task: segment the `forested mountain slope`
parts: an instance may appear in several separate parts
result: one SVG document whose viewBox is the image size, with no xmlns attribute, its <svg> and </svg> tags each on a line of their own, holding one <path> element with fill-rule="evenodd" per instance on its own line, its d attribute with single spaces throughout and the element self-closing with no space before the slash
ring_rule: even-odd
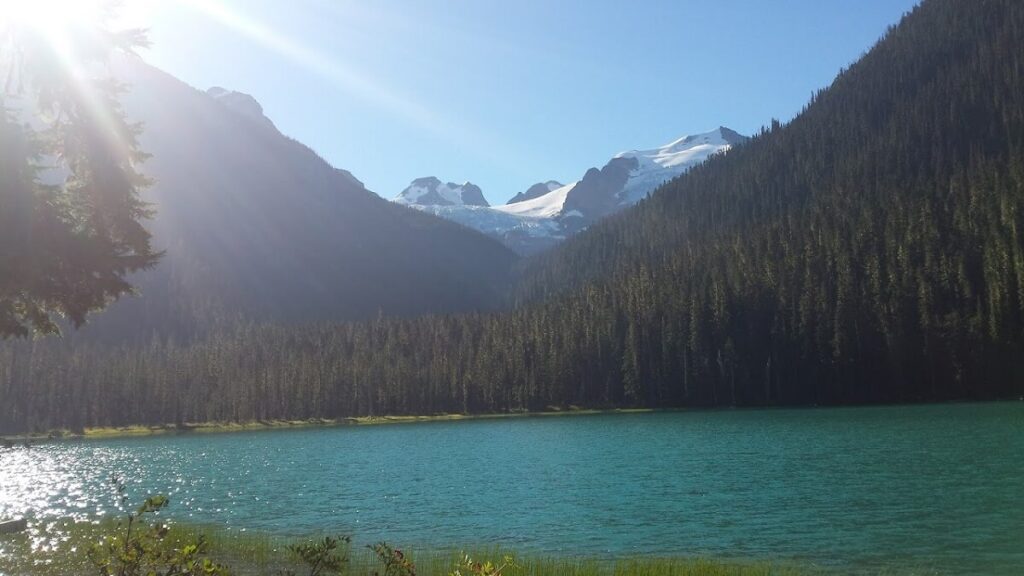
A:
<svg viewBox="0 0 1024 576">
<path fill-rule="evenodd" d="M 631 213 L 602 224 L 556 251 L 531 261 L 521 294 L 532 299 L 627 270 L 667 264 L 684 251 L 710 252 L 721 239 L 736 239 L 750 245 L 759 242 L 751 226 L 769 226 L 793 240 L 823 223 L 822 235 L 868 238 L 885 228 L 915 243 L 918 239 L 906 236 L 907 219 L 917 219 L 945 234 L 954 223 L 963 226 L 984 217 L 975 210 L 953 219 L 952 212 L 976 201 L 963 193 L 972 177 L 985 180 L 972 186 L 1009 199 L 1018 191 L 1020 173 L 1021 119 L 1021 29 L 1013 27 L 1023 7 L 1018 3 L 999 0 L 969 2 L 926 1 L 851 68 L 840 72 L 831 87 L 818 93 L 799 116 L 784 127 L 775 123 L 752 141 L 668 184 Z M 943 235 L 933 247 L 956 248 L 955 238 Z M 759 262 L 778 265 L 783 261 L 763 254 Z M 909 203 L 934 212 L 909 214 Z"/>
<path fill-rule="evenodd" d="M 115 62 L 114 73 L 129 86 L 122 100 L 129 118 L 143 123 L 142 148 L 152 155 L 142 168 L 155 182 L 143 195 L 157 210 L 151 225 L 155 245 L 167 251 L 157 268 L 137 278 L 142 296 L 118 303 L 110 312 L 96 317 L 91 331 L 112 335 L 137 334 L 139 327 L 182 336 L 205 330 L 210 323 L 237 316 L 268 321 L 333 321 L 373 317 L 380 313 L 402 315 L 469 310 L 492 306 L 516 256 L 493 240 L 460 226 L 382 200 L 349 173 L 330 166 L 309 148 L 281 134 L 252 97 L 219 89 L 203 93 L 137 59 Z"/>
<path fill-rule="evenodd" d="M 648 406 L 826 404 L 1015 397 L 1024 393 L 1024 83 L 1024 4 L 1013 0 L 926 0 L 787 125 L 777 124 L 665 186 L 638 206 L 597 225 L 525 268 L 517 309 L 507 313 L 438 316 L 307 327 L 238 326 L 202 341 L 183 345 L 167 341 L 122 348 L 25 343 L 0 349 L 0 421 L 13 428 L 453 411 L 496 411 L 567 406 Z"/>
<path fill-rule="evenodd" d="M 802 114 L 785 127 L 775 124 L 759 136 L 670 183 L 630 213 L 596 227 L 562 248 L 533 262 L 525 274 L 519 297 L 534 302 L 593 282 L 616 299 L 613 309 L 628 319 L 630 337 L 645 353 L 623 359 L 646 383 L 687 373 L 703 384 L 714 382 L 735 402 L 833 402 L 963 397 L 1021 390 L 1022 312 L 1024 305 L 1024 248 L 1020 235 L 1024 189 L 1024 3 L 1002 0 L 924 2 L 880 43 L 815 97 Z M 649 342 L 669 353 L 660 359 Z"/>
</svg>

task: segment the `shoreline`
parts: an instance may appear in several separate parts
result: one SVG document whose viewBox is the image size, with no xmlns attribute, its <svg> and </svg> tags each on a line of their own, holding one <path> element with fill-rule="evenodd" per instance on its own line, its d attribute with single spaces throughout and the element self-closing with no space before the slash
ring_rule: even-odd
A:
<svg viewBox="0 0 1024 576">
<path fill-rule="evenodd" d="M 571 408 L 562 410 L 474 414 L 400 415 L 349 417 L 333 419 L 316 418 L 305 420 L 277 420 L 238 422 L 212 422 L 153 425 L 133 425 L 118 427 L 97 427 L 76 431 L 61 429 L 40 433 L 20 434 L 0 436 L 0 447 L 4 447 L 64 440 L 97 440 L 170 435 L 215 434 L 259 431 L 356 426 L 369 426 L 420 423 L 544 417 L 619 414 L 652 413 L 660 410 L 647 408 L 589 409 Z"/>
<path fill-rule="evenodd" d="M 647 576 L 651 574 L 685 574 L 695 576 L 799 576 L 825 573 L 812 563 L 783 558 L 775 559 L 717 556 L 630 553 L 589 555 L 560 551 L 519 550 L 497 542 L 477 544 L 432 546 L 408 543 L 395 546 L 411 559 L 420 575 L 448 575 L 466 553 L 478 560 L 500 561 L 505 557 L 513 557 L 524 572 L 538 576 L 563 576 L 567 574 L 586 574 L 596 576 Z M 0 573 L 30 576 L 58 576 L 94 572 L 83 550 L 103 537 L 119 532 L 119 517 L 111 516 L 96 521 L 71 519 L 38 524 L 28 531 L 0 539 Z M 232 529 L 222 525 L 190 523 L 171 519 L 166 524 L 169 530 L 159 546 L 175 547 L 204 538 L 209 548 L 206 556 L 231 568 L 233 574 L 276 574 L 286 570 L 308 569 L 287 552 L 288 545 L 318 540 L 327 534 L 316 533 L 305 536 L 273 534 L 269 532 Z M 342 545 L 347 574 L 377 573 L 382 567 L 378 558 L 362 540 L 355 539 Z M 49 544 L 39 549 L 33 548 L 38 540 Z"/>
<path fill-rule="evenodd" d="M 286 420 L 282 419 L 262 421 L 236 422 L 207 422 L 153 425 L 132 425 L 117 427 L 94 427 L 75 432 L 65 428 L 36 433 L 0 435 L 0 449 L 24 445 L 66 440 L 98 440 L 166 435 L 212 434 L 295 429 L 463 421 L 617 414 L 629 414 L 694 411 L 739 410 L 792 410 L 845 409 L 865 407 L 894 407 L 957 404 L 1024 403 L 1024 396 L 1006 398 L 946 400 L 942 401 L 836 405 L 713 407 L 619 408 L 592 409 L 573 406 L 563 409 L 476 414 L 446 413 L 431 415 L 394 415 Z"/>
</svg>

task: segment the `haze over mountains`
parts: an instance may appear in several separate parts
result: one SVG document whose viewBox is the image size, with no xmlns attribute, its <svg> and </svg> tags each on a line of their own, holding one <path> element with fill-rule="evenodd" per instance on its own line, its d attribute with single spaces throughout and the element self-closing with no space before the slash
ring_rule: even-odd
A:
<svg viewBox="0 0 1024 576">
<path fill-rule="evenodd" d="M 549 248 L 604 218 L 638 202 L 661 185 L 703 162 L 713 155 L 725 152 L 747 139 L 729 128 L 721 127 L 713 131 L 682 137 L 666 145 L 653 149 L 622 152 L 611 159 L 600 169 L 590 168 L 581 179 L 567 185 L 554 181 L 541 182 L 516 195 L 505 205 L 489 206 L 477 187 L 468 182 L 460 187 L 451 183 L 443 184 L 435 177 L 417 179 L 397 196 L 394 201 L 459 223 L 494 237 L 521 254 L 533 254 Z"/>
<path fill-rule="evenodd" d="M 122 101 L 130 120 L 142 122 L 141 147 L 152 156 L 142 168 L 155 184 L 144 191 L 144 199 L 155 205 L 156 219 L 149 223 L 157 246 L 167 251 L 159 266 L 137 278 L 143 296 L 119 302 L 110 313 L 97 317 L 96 324 L 168 326 L 217 310 L 220 314 L 289 321 L 358 319 L 383 314 L 405 315 L 492 307 L 516 256 L 497 242 L 476 232 L 381 199 L 347 171 L 330 166 L 312 150 L 280 133 L 252 96 L 216 87 L 204 93 L 134 58 L 116 62 L 115 74 L 130 86 Z"/>
</svg>

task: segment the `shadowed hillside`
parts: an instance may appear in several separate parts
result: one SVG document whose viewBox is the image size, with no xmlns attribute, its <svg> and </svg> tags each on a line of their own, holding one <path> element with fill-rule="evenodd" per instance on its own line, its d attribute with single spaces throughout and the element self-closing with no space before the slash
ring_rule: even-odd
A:
<svg viewBox="0 0 1024 576">
<path fill-rule="evenodd" d="M 119 63 L 115 72 L 130 85 L 123 102 L 130 118 L 143 122 L 142 148 L 152 155 L 143 170 L 156 181 L 144 194 L 158 212 L 151 226 L 155 244 L 167 252 L 157 269 L 137 279 L 143 297 L 120 303 L 106 315 L 97 316 L 92 332 L 121 335 L 141 326 L 167 334 L 186 334 L 235 317 L 290 322 L 343 320 L 371 317 L 379 313 L 401 315 L 469 310 L 493 306 L 515 256 L 495 241 L 463 227 L 384 201 L 344 170 L 334 169 L 306 146 L 282 135 L 251 98 L 235 93 L 215 98 L 223 90 L 203 93 L 154 68 L 135 60 Z"/>
</svg>

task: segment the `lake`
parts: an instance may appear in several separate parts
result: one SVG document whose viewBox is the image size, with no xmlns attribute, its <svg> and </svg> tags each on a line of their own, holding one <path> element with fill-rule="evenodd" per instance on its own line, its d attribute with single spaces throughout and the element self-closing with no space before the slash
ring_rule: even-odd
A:
<svg viewBox="0 0 1024 576">
<path fill-rule="evenodd" d="M 886 569 L 947 573 L 1024 574 L 1024 402 L 824 409 L 695 411 L 482 420 L 47 443 L 30 449 L 0 450 L 0 517 L 85 517 L 114 512 L 110 474 L 126 478 L 134 502 L 151 493 L 169 494 L 172 518 L 285 535 L 305 535 L 326 532 L 352 534 L 359 544 L 383 539 L 407 547 L 443 547 L 498 543 L 518 551 L 605 558 L 623 555 L 692 556 L 793 561 L 850 571 Z"/>
</svg>

